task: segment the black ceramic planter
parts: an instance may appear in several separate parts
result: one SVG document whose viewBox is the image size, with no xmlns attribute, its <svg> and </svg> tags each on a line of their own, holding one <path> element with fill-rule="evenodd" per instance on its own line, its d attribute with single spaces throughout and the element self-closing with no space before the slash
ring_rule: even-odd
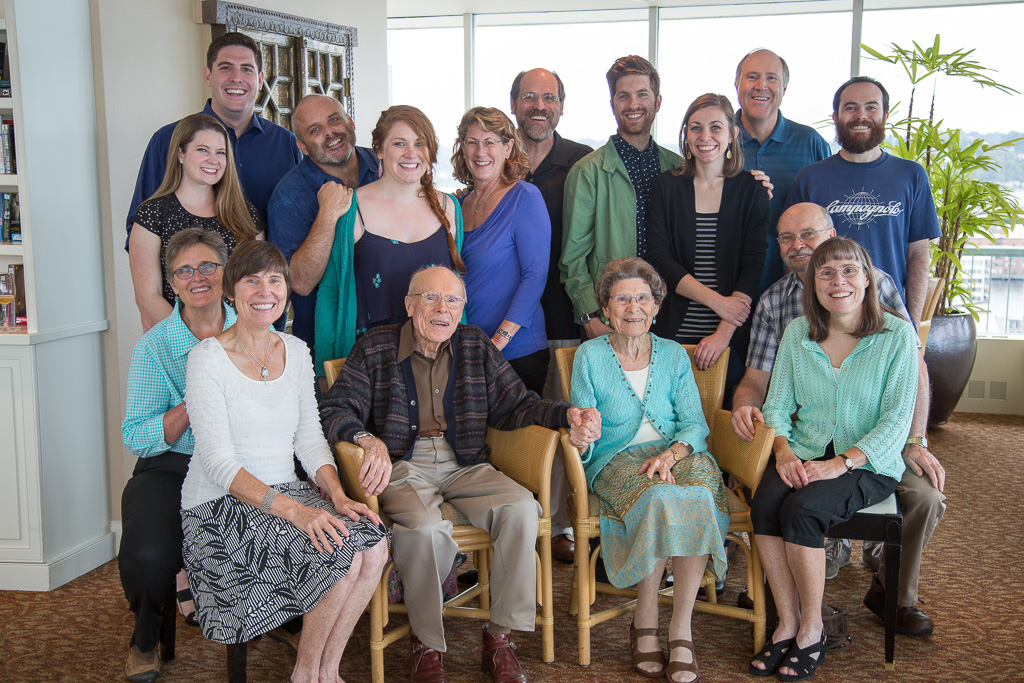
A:
<svg viewBox="0 0 1024 683">
<path fill-rule="evenodd" d="M 925 351 L 924 359 L 928 368 L 931 386 L 931 405 L 928 423 L 929 427 L 945 423 L 953 412 L 968 382 L 975 362 L 977 342 L 975 321 L 969 313 L 933 317 Z"/>
</svg>

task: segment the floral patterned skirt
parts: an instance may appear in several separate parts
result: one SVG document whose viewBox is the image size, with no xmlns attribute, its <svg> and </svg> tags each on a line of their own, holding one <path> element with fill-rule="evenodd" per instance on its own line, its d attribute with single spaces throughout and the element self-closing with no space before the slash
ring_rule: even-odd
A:
<svg viewBox="0 0 1024 683">
<path fill-rule="evenodd" d="M 356 553 L 372 548 L 391 533 L 382 525 L 378 526 L 363 516 L 358 522 L 340 516 L 329 501 L 325 500 L 304 481 L 274 485 L 284 495 L 306 506 L 327 510 L 344 521 L 350 533 L 341 547 L 334 545 L 334 553 L 316 552 L 306 534 L 285 520 L 266 513 L 230 495 L 182 511 L 183 557 L 203 635 L 216 643 L 244 643 L 314 608 L 335 583 L 346 576 Z"/>
<path fill-rule="evenodd" d="M 713 556 L 715 574 L 722 577 L 727 568 L 723 541 L 729 525 L 728 502 L 720 470 L 709 453 L 696 453 L 680 461 L 671 469 L 676 484 L 668 484 L 657 476 L 651 479 L 639 470 L 646 460 L 664 451 L 668 444 L 662 441 L 641 444 L 625 449 L 614 457 L 593 480 L 593 489 L 600 501 L 601 543 L 605 566 L 611 583 L 619 588 L 630 587 L 650 575 L 659 560 L 670 557 Z"/>
</svg>

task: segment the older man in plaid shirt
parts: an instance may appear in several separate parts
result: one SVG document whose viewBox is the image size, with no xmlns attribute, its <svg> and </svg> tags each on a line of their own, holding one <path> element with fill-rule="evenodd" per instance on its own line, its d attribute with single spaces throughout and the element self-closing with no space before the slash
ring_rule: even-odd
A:
<svg viewBox="0 0 1024 683">
<path fill-rule="evenodd" d="M 746 440 L 753 440 L 754 421 L 763 422 L 761 408 L 765 399 L 779 343 L 788 324 L 803 314 L 803 281 L 811 255 L 818 245 L 837 234 L 827 210 L 813 203 L 799 203 L 786 210 L 778 221 L 778 238 L 782 259 L 792 271 L 764 292 L 755 311 L 745 373 L 734 394 L 732 423 L 735 433 Z M 917 608 L 919 576 L 922 552 L 944 512 L 944 470 L 927 448 L 925 432 L 929 402 L 927 371 L 922 360 L 919 364 L 918 397 L 909 439 L 903 453 L 907 466 L 898 490 L 899 503 L 904 515 L 904 532 L 898 603 L 897 632 L 912 635 L 925 635 L 935 630 L 932 620 Z M 872 547 L 865 543 L 862 562 L 876 570 L 875 578 L 863 601 L 879 618 L 883 616 L 884 566 L 881 562 L 881 545 Z M 891 277 L 876 267 L 875 277 L 881 302 L 907 319 L 911 319 Z M 833 578 L 850 560 L 850 540 L 829 538 L 826 548 L 826 578 Z"/>
</svg>

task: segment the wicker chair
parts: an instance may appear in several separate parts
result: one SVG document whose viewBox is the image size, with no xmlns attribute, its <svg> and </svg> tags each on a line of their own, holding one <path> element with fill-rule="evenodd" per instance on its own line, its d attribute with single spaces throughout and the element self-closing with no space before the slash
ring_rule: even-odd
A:
<svg viewBox="0 0 1024 683">
<path fill-rule="evenodd" d="M 536 621 L 542 636 L 542 660 L 547 663 L 554 662 L 554 650 L 550 496 L 550 471 L 559 441 L 558 432 L 539 426 L 530 426 L 512 431 L 488 430 L 486 441 L 491 450 L 491 462 L 503 473 L 535 494 L 541 507 L 536 555 L 537 567 L 537 600 L 540 606 Z M 462 552 L 473 553 L 479 582 L 444 602 L 443 616 L 490 620 L 489 570 L 492 552 L 491 539 L 487 532 L 474 526 L 453 506 L 446 502 L 441 505 L 442 517 L 454 523 L 453 538 Z M 408 622 L 385 632 L 391 614 L 406 614 L 405 604 L 388 604 L 386 581 L 394 562 L 388 562 L 369 604 L 370 626 L 371 673 L 373 683 L 382 683 L 385 679 L 383 649 L 411 632 Z M 381 513 L 376 496 L 365 496 L 358 482 L 363 453 L 361 448 L 346 442 L 336 442 L 334 452 L 346 493 L 353 499 L 366 504 L 390 526 L 387 516 Z M 345 359 L 324 362 L 326 380 L 332 386 Z M 477 607 L 466 605 L 475 599 Z"/>
<path fill-rule="evenodd" d="M 703 580 L 705 599 L 695 602 L 695 610 L 743 620 L 753 624 L 753 652 L 760 650 L 766 642 L 765 591 L 764 574 L 753 537 L 749 511 L 744 488 L 754 491 L 766 466 L 775 432 L 761 424 L 756 425 L 754 442 L 748 443 L 736 436 L 731 425 L 731 413 L 722 409 L 728 354 L 728 348 L 712 367 L 705 371 L 694 370 L 705 418 L 712 427 L 707 444 L 721 470 L 733 475 L 736 482 L 735 488 L 727 490 L 731 518 L 727 536 L 745 554 L 747 567 L 746 587 L 754 608 L 746 609 L 717 603 L 714 587 L 714 576 L 708 569 Z M 590 629 L 595 625 L 636 610 L 636 589 L 619 589 L 609 584 L 596 582 L 595 564 L 600 551 L 600 545 L 589 555 L 581 550 L 589 547 L 590 538 L 600 538 L 599 504 L 596 495 L 588 491 L 579 453 L 569 442 L 567 433 L 563 429 L 562 442 L 566 473 L 571 487 L 570 508 L 577 549 L 570 601 L 570 614 L 577 614 L 580 665 L 587 666 L 590 662 Z M 568 399 L 575 348 L 562 348 L 555 353 L 564 394 Z M 590 611 L 598 593 L 631 598 L 627 602 L 596 612 Z M 672 587 L 660 591 L 659 602 L 671 605 Z M 692 361 L 695 346 L 684 345 Z"/>
</svg>

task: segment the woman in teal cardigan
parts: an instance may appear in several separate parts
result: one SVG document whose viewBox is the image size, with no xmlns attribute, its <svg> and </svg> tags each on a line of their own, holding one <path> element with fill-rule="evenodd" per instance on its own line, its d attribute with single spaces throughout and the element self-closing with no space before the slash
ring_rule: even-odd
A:
<svg viewBox="0 0 1024 683">
<path fill-rule="evenodd" d="M 707 426 L 687 352 L 679 345 L 648 332 L 665 294 L 664 284 L 654 268 L 640 258 L 616 258 L 608 263 L 597 287 L 597 301 L 614 331 L 580 345 L 574 360 L 571 394 L 572 405 L 597 408 L 602 416 L 602 438 L 581 456 L 588 484 L 600 500 L 602 553 L 609 578 L 616 587 L 637 586 L 638 598 L 631 634 L 633 665 L 636 672 L 649 677 L 667 677 L 676 683 L 696 680 L 699 676 L 692 640 L 691 619 L 693 604 L 710 554 L 718 577 L 726 572 L 724 541 L 729 522 L 728 506 L 720 469 L 706 449 Z M 672 621 L 669 630 L 669 663 L 666 667 L 659 640 L 657 593 L 668 557 L 672 557 L 675 584 Z"/>
<path fill-rule="evenodd" d="M 361 188 L 353 195 L 351 209 L 338 220 L 330 259 L 318 289 L 315 313 L 314 366 L 318 376 L 323 375 L 323 361 L 347 356 L 357 336 L 371 326 L 406 318 L 404 301 L 412 273 L 425 266 L 443 265 L 463 273 L 465 268 L 460 257 L 463 236 L 461 210 L 455 198 L 434 188 L 432 171 L 437 159 L 438 140 L 429 119 L 416 107 L 396 105 L 383 112 L 372 133 L 372 146 L 383 166 L 380 180 Z"/>
<path fill-rule="evenodd" d="M 905 468 L 901 453 L 909 432 L 917 390 L 918 359 L 915 333 L 910 323 L 880 307 L 872 262 L 863 248 L 852 240 L 836 236 L 816 248 L 808 265 L 803 303 L 806 314 L 790 324 L 782 337 L 763 414 L 766 424 L 776 430 L 774 452 L 751 503 L 753 528 L 780 620 L 768 646 L 751 663 L 749 672 L 763 677 L 777 672 L 779 680 L 790 681 L 809 679 L 824 659 L 826 646 L 820 610 L 824 587 L 824 538 L 828 527 L 849 519 L 859 510 L 884 500 L 894 492 Z"/>
</svg>

